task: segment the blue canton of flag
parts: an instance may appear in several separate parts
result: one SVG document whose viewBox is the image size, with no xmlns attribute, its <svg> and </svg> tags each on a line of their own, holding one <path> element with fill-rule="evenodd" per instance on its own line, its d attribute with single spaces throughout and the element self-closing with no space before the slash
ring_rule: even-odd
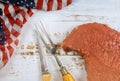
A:
<svg viewBox="0 0 120 81">
<path fill-rule="evenodd" d="M 6 42 L 6 36 L 2 26 L 2 23 L 0 21 L 0 45 L 4 45 Z"/>
<path fill-rule="evenodd" d="M 5 33 L 2 26 L 2 23 L 0 21 L 0 45 L 4 45 L 6 42 L 6 38 Z M 0 15 L 1 17 L 3 13 L 1 7 L 0 10 Z"/>
<path fill-rule="evenodd" d="M 1 1 L 5 3 L 11 4 L 14 5 L 20 6 L 28 8 L 35 8 L 35 2 L 34 1 L 36 0 L 0 0 Z"/>
<path fill-rule="evenodd" d="M 3 13 L 1 7 L 0 10 L 0 15 L 1 17 Z"/>
</svg>

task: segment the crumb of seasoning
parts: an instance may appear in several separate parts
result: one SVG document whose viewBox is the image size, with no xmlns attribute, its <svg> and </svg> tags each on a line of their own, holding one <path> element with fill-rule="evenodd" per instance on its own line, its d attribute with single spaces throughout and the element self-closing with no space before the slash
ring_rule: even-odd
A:
<svg viewBox="0 0 120 81">
<path fill-rule="evenodd" d="M 34 53 L 32 52 L 28 52 L 30 56 L 34 55 Z"/>
<path fill-rule="evenodd" d="M 78 62 L 74 63 L 78 66 L 83 66 L 83 63 L 76 63 Z"/>
<path fill-rule="evenodd" d="M 57 33 L 54 33 L 55 36 L 57 36 Z"/>
<path fill-rule="evenodd" d="M 21 52 L 21 55 L 24 55 L 24 52 Z"/>
<path fill-rule="evenodd" d="M 75 51 L 73 51 L 74 56 L 75 55 L 77 55 L 79 54 Z"/>
<path fill-rule="evenodd" d="M 36 49 L 38 49 L 38 44 L 36 44 Z"/>
<path fill-rule="evenodd" d="M 21 45 L 21 49 L 24 49 L 24 45 Z"/>
<path fill-rule="evenodd" d="M 35 51 L 35 53 L 39 53 L 39 51 Z"/>
<path fill-rule="evenodd" d="M 54 36 L 60 36 L 61 33 L 54 33 Z"/>
<path fill-rule="evenodd" d="M 29 45 L 28 44 L 27 49 L 34 49 L 35 46 L 33 45 Z"/>
<path fill-rule="evenodd" d="M 56 54 L 59 55 L 60 55 L 61 44 L 60 46 L 60 44 L 56 44 L 55 46 L 57 50 L 56 49 Z"/>
<path fill-rule="evenodd" d="M 34 55 L 34 52 L 21 52 L 21 55 L 24 56 L 30 56 Z"/>
<path fill-rule="evenodd" d="M 25 58 L 25 54 L 26 53 L 22 52 L 20 53 L 23 58 L 25 59 L 26 57 Z"/>
<path fill-rule="evenodd" d="M 69 64 L 68 66 L 67 64 L 67 67 L 69 71 L 73 69 L 74 66 Z"/>
<path fill-rule="evenodd" d="M 58 55 L 60 55 L 60 50 L 58 48 L 56 51 L 57 56 Z"/>
<path fill-rule="evenodd" d="M 46 53 L 49 53 L 48 49 L 46 49 Z"/>
<path fill-rule="evenodd" d="M 76 58 L 74 58 L 73 56 L 72 61 L 76 63 L 74 64 L 78 66 L 83 66 L 84 65 L 84 61 L 82 62 L 78 61 L 81 59 L 79 58 L 80 59 Z"/>
<path fill-rule="evenodd" d="M 56 49 L 61 48 L 61 44 L 56 44 L 55 47 L 58 48 Z"/>
<path fill-rule="evenodd" d="M 76 57 L 75 59 L 73 56 L 72 61 L 76 61 Z"/>
<path fill-rule="evenodd" d="M 67 35 L 70 33 L 67 31 L 62 34 Z"/>
<path fill-rule="evenodd" d="M 69 52 L 64 51 L 62 47 L 61 48 L 61 44 L 55 44 L 56 51 L 56 55 L 75 55 L 77 53 L 73 51 Z M 48 49 L 44 50 L 47 52 L 45 53 L 49 53 L 49 50 Z M 50 44 L 47 45 L 50 47 Z M 38 51 L 34 52 L 37 53 L 38 53 Z M 38 47 L 38 46 L 39 45 L 35 46 Z M 43 47 L 44 49 L 44 44 Z"/>
</svg>

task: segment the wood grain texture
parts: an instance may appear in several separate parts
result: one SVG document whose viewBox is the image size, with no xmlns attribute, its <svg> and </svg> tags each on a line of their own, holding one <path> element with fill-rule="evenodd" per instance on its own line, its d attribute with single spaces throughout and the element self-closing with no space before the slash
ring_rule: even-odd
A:
<svg viewBox="0 0 120 81">
<path fill-rule="evenodd" d="M 21 36 L 20 35 L 21 43 L 17 49 L 16 52 L 9 63 L 0 71 L 0 81 L 40 81 L 41 77 L 40 67 L 38 54 L 35 51 L 37 50 L 33 50 L 27 49 L 28 50 L 22 49 L 20 49 L 21 44 L 26 46 L 30 44 L 34 44 L 35 45 L 36 43 L 33 32 L 33 24 L 38 24 L 40 19 L 44 22 L 46 27 L 47 31 L 54 42 L 55 43 L 61 43 L 64 38 L 72 31 L 72 29 L 81 24 L 89 22 L 96 22 L 105 23 L 109 25 L 114 29 L 120 31 L 120 27 L 119 29 L 120 23 L 120 14 L 119 16 L 120 10 L 120 0 L 88 0 L 73 0 L 73 3 L 69 6 L 61 10 L 52 12 L 44 12 L 40 11 L 36 14 L 34 14 L 28 22 L 24 25 Z M 64 65 L 67 69 L 73 76 L 75 79 L 75 81 L 86 81 L 86 72 L 84 66 L 84 62 L 82 58 L 78 56 L 59 56 L 59 57 Z M 51 72 L 53 76 L 52 75 L 51 81 L 62 81 L 62 78 L 60 73 L 58 69 L 60 69 L 52 56 L 47 56 L 47 63 Z M 33 55 L 31 56 L 21 55 L 20 52 L 33 52 Z M 54 36 L 54 33 L 58 33 L 61 35 L 57 36 Z"/>
</svg>

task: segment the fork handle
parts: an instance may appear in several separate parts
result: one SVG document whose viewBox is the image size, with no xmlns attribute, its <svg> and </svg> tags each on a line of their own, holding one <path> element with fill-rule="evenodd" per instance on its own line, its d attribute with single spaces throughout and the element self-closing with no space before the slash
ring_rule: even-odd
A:
<svg viewBox="0 0 120 81">
<path fill-rule="evenodd" d="M 71 74 L 69 73 L 66 74 L 62 76 L 63 80 L 64 81 L 75 81 L 75 80 Z"/>
<path fill-rule="evenodd" d="M 65 67 L 62 67 L 60 70 L 62 74 L 63 81 L 75 81 L 75 80 L 71 74 L 67 71 Z"/>
<path fill-rule="evenodd" d="M 42 75 L 43 81 L 51 81 L 51 76 L 52 78 L 51 74 L 44 74 Z"/>
</svg>

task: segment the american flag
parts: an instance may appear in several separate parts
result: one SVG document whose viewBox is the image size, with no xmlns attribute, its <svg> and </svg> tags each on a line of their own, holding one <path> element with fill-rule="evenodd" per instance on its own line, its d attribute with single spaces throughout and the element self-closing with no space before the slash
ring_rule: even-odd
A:
<svg viewBox="0 0 120 81">
<path fill-rule="evenodd" d="M 61 9 L 66 6 L 72 3 L 72 0 L 0 0 L 0 68 L 1 68 L 8 62 L 12 55 L 15 49 L 19 42 L 18 38 L 21 32 L 21 30 L 23 26 L 32 15 L 32 14 L 36 13 L 32 10 L 34 9 L 48 11 L 57 10 Z"/>
</svg>

